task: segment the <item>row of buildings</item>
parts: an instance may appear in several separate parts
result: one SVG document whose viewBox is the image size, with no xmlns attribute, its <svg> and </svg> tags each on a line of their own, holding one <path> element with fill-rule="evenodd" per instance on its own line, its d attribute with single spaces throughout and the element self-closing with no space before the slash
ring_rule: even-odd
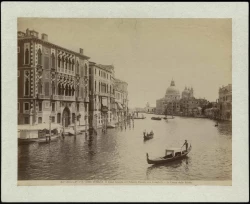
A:
<svg viewBox="0 0 250 204">
<path fill-rule="evenodd" d="M 156 101 L 156 106 L 155 113 L 157 114 L 189 116 L 198 117 L 208 117 L 216 119 L 228 120 L 232 120 L 232 88 L 231 84 L 225 87 L 221 87 L 219 90 L 219 99 L 215 102 L 210 102 L 205 99 L 198 99 L 194 97 L 194 89 L 185 87 L 181 95 L 177 88 L 176 88 L 174 80 L 172 80 L 169 87 L 167 89 L 164 97 Z"/>
<path fill-rule="evenodd" d="M 116 123 L 125 119 L 128 113 L 128 83 L 115 78 L 115 71 L 113 65 L 102 65 L 90 61 L 90 57 L 86 56 L 81 48 L 76 52 L 49 42 L 47 34 L 41 34 L 41 38 L 39 38 L 39 33 L 33 30 L 26 29 L 26 32 L 18 31 L 18 98 L 18 124 L 28 124 L 49 123 L 50 119 L 53 123 L 57 123 L 67 127 L 76 123 L 81 126 L 94 127 L 100 127 L 105 123 Z"/>
</svg>

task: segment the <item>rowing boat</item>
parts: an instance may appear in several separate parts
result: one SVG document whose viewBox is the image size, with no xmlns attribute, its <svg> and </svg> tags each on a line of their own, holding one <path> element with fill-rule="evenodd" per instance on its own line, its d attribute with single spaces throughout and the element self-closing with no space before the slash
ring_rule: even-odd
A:
<svg viewBox="0 0 250 204">
<path fill-rule="evenodd" d="M 147 161 L 148 164 L 162 164 L 177 160 L 182 159 L 187 156 L 190 151 L 191 151 L 192 147 L 191 144 L 190 146 L 187 150 L 183 150 L 180 148 L 175 148 L 167 149 L 164 157 L 161 157 L 153 159 L 149 159 L 149 157 L 148 153 L 146 153 Z"/>
</svg>

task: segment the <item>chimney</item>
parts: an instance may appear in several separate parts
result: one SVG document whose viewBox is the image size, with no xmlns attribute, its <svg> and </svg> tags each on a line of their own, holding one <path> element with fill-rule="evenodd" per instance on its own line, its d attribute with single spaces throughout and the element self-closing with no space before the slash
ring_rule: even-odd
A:
<svg viewBox="0 0 250 204">
<path fill-rule="evenodd" d="M 28 27 L 26 30 L 26 36 L 29 36 L 30 35 L 30 31 Z"/>
<path fill-rule="evenodd" d="M 83 55 L 83 51 L 84 51 L 81 47 L 80 49 L 80 54 Z"/>
<path fill-rule="evenodd" d="M 48 35 L 43 33 L 42 34 L 41 36 L 42 40 L 47 41 L 48 41 Z"/>
</svg>

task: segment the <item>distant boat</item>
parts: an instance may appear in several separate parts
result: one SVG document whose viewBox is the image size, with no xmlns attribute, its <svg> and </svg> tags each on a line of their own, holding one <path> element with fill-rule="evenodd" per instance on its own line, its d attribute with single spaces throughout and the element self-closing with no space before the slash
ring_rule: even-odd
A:
<svg viewBox="0 0 250 204">
<path fill-rule="evenodd" d="M 151 120 L 161 120 L 163 118 L 159 117 L 152 117 Z"/>
<path fill-rule="evenodd" d="M 117 126 L 114 124 L 109 124 L 108 123 L 107 128 L 115 128 Z"/>
<path fill-rule="evenodd" d="M 148 140 L 153 138 L 154 134 L 153 132 L 151 133 L 150 133 L 146 135 L 144 135 L 144 140 Z"/>
<path fill-rule="evenodd" d="M 183 150 L 180 148 L 174 148 L 168 149 L 167 148 L 166 153 L 164 157 L 161 157 L 153 159 L 149 159 L 149 156 L 147 152 L 146 156 L 148 165 L 149 164 L 163 164 L 176 160 L 182 159 L 187 156 L 187 154 L 191 151 L 192 147 L 190 144 L 190 148 L 189 146 L 188 150 Z"/>
</svg>

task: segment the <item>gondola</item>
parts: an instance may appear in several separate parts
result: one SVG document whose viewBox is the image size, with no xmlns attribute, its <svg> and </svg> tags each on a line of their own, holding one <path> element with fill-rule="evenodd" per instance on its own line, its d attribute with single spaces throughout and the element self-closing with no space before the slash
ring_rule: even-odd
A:
<svg viewBox="0 0 250 204">
<path fill-rule="evenodd" d="M 154 134 L 155 133 L 149 133 L 151 134 L 144 135 L 144 140 L 148 140 L 153 138 Z"/>
<path fill-rule="evenodd" d="M 167 148 L 166 153 L 164 157 L 161 157 L 153 159 L 149 159 L 149 157 L 148 153 L 146 153 L 147 161 L 148 164 L 163 164 L 173 161 L 177 160 L 182 159 L 187 156 L 187 154 L 191 151 L 192 147 L 190 144 L 190 148 L 189 146 L 188 150 L 183 150 L 180 148 L 174 148 L 168 149 Z"/>
<path fill-rule="evenodd" d="M 28 143 L 37 142 L 41 143 L 39 142 L 47 142 L 56 140 L 60 136 L 59 134 L 55 135 L 51 135 L 50 139 L 49 136 L 49 134 L 46 134 L 46 136 L 44 136 L 36 138 L 25 138 L 27 139 L 18 138 L 18 143 L 21 144 Z"/>
<path fill-rule="evenodd" d="M 151 120 L 161 120 L 163 118 L 159 117 L 152 117 Z"/>
</svg>

